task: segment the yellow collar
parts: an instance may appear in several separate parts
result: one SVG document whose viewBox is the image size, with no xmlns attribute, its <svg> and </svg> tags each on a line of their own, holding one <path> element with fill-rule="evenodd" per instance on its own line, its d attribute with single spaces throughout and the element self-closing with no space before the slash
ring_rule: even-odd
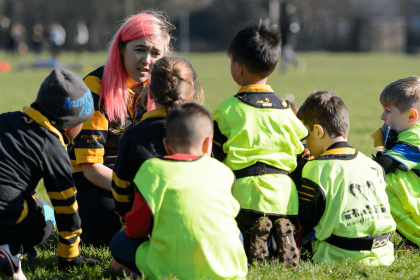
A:
<svg viewBox="0 0 420 280">
<path fill-rule="evenodd" d="M 166 110 L 165 108 L 159 108 L 145 113 L 142 117 L 141 121 L 143 121 L 150 118 L 165 117 L 165 118 L 167 117 Z"/>
<path fill-rule="evenodd" d="M 319 156 L 330 155 L 336 155 L 340 154 L 345 155 L 354 155 L 356 153 L 356 149 L 352 148 L 337 148 L 335 149 L 331 149 L 326 151 L 322 154 Z"/>
<path fill-rule="evenodd" d="M 271 87 L 270 85 L 250 84 L 252 85 L 250 85 L 244 86 L 239 89 L 238 93 L 247 92 L 274 92 Z"/>
<path fill-rule="evenodd" d="M 50 121 L 43 115 L 38 111 L 33 108 L 25 106 L 22 111 L 36 122 L 45 128 L 53 133 L 57 136 L 64 147 L 68 147 L 65 144 L 63 137 L 60 131 L 52 125 Z"/>
</svg>

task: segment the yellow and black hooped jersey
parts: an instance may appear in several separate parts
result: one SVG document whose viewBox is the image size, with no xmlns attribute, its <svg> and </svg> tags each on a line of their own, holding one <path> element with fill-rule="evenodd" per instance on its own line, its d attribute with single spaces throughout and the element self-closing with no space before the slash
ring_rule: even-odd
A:
<svg viewBox="0 0 420 280">
<path fill-rule="evenodd" d="M 84 81 L 92 93 L 95 106 L 95 112 L 91 119 L 85 122 L 81 132 L 72 142 L 68 149 L 75 177 L 79 175 L 83 176 L 81 164 L 88 163 L 100 163 L 112 169 L 114 165 L 118 152 L 119 143 L 124 133 L 127 129 L 140 122 L 145 111 L 144 107 L 140 105 L 140 96 L 135 96 L 135 93 L 129 89 L 129 93 L 132 95 L 132 99 L 128 99 L 127 106 L 126 123 L 122 126 L 120 122 L 109 123 L 107 116 L 99 102 L 100 98 L 100 91 L 101 83 L 104 71 L 104 65 L 89 74 L 84 79 Z M 136 101 L 132 102 L 135 97 Z"/>
<path fill-rule="evenodd" d="M 163 144 L 163 140 L 166 136 L 166 110 L 162 108 L 147 112 L 144 114 L 141 122 L 137 125 L 129 129 L 124 135 L 121 141 L 119 148 L 118 156 L 114 167 L 112 181 L 112 190 L 115 201 L 115 211 L 120 217 L 122 223 L 125 224 L 124 215 L 131 210 L 134 199 L 134 187 L 131 183 L 140 167 L 146 160 L 167 155 Z"/>
<path fill-rule="evenodd" d="M 38 109 L 35 103 L 30 107 L 24 107 L 22 112 L 13 112 L 0 114 L 0 228 L 2 234 L 16 230 L 29 221 L 37 207 L 32 196 L 39 181 L 43 178 L 45 187 L 54 208 L 59 235 L 58 256 L 65 258 L 73 258 L 79 255 L 78 245 L 80 240 L 81 228 L 81 223 L 78 212 L 78 205 L 76 199 L 76 191 L 72 177 L 72 167 L 66 151 L 66 146 L 68 139 L 66 135 L 55 128 L 50 122 Z"/>
</svg>

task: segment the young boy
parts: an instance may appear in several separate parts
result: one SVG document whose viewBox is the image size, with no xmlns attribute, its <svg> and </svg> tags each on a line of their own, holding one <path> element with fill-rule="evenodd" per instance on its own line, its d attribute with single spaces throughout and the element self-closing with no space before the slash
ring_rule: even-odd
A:
<svg viewBox="0 0 420 280">
<path fill-rule="evenodd" d="M 420 78 L 413 76 L 398 80 L 385 87 L 380 96 L 380 100 L 383 107 L 383 112 L 380 118 L 384 121 L 385 131 L 396 131 L 397 137 L 394 141 L 388 132 L 385 138 L 380 129 L 372 136 L 375 140 L 376 149 L 385 152 L 384 156 L 378 157 L 375 160 L 384 167 L 386 174 L 386 191 L 388 195 L 391 208 L 391 213 L 397 225 L 397 231 L 405 240 L 396 246 L 398 248 L 403 248 L 409 251 L 418 249 L 420 242 L 420 199 L 418 194 L 420 190 L 420 154 L 419 150 L 420 144 L 420 120 L 419 116 L 420 108 Z"/>
<path fill-rule="evenodd" d="M 298 201 L 296 186 L 288 175 L 297 167 L 297 155 L 303 152 L 304 148 L 301 142 L 308 134 L 307 130 L 290 109 L 286 101 L 276 96 L 271 87 L 265 83 L 276 67 L 281 51 L 280 33 L 276 25 L 271 24 L 269 20 L 261 20 L 258 24 L 247 27 L 239 31 L 231 42 L 227 52 L 231 60 L 231 72 L 233 80 L 241 87 L 236 95 L 221 103 L 212 113 L 215 130 L 213 151 L 215 158 L 223 162 L 234 172 L 236 179 L 232 192 L 241 205 L 241 210 L 236 220 L 239 228 L 244 236 L 244 244 L 250 264 L 256 259 L 266 258 L 272 255 L 279 255 L 283 263 L 297 264 L 299 255 L 293 236 L 293 228 L 290 221 L 297 227 Z"/>
<path fill-rule="evenodd" d="M 389 265 L 394 261 L 393 246 L 389 239 L 390 232 L 395 229 L 395 223 L 392 218 L 386 192 L 385 174 L 381 166 L 347 144 L 347 137 L 350 127 L 349 114 L 343 101 L 336 95 L 329 91 L 313 91 L 300 108 L 297 116 L 304 123 L 310 134 L 306 141 L 308 148 L 315 159 L 307 162 L 303 169 L 302 174 L 301 184 L 298 188 L 299 196 L 299 219 L 305 229 L 305 233 L 309 233 L 314 229 L 314 237 L 308 247 L 313 253 L 312 259 L 319 263 L 324 262 L 344 261 L 346 258 L 372 265 Z"/>
<path fill-rule="evenodd" d="M 89 119 L 93 113 L 93 105 L 91 93 L 80 77 L 70 71 L 54 69 L 41 85 L 35 102 L 29 107 L 24 107 L 22 112 L 13 112 L 0 114 L 0 253 L 0 271 L 17 279 L 27 279 L 22 272 L 20 260 L 16 255 L 26 253 L 36 245 L 42 243 L 52 234 L 54 227 L 52 222 L 46 221 L 47 211 L 51 209 L 39 200 L 32 196 L 39 181 L 43 178 L 45 187 L 54 207 L 59 234 L 58 254 L 60 266 L 65 268 L 73 265 L 92 264 L 98 263 L 97 260 L 80 257 L 78 247 L 81 230 L 76 197 L 76 192 L 72 178 L 72 167 L 65 148 L 73 138 L 80 132 L 83 122 Z"/>
<path fill-rule="evenodd" d="M 239 237 L 240 233 L 234 218 L 238 214 L 240 206 L 231 193 L 234 177 L 233 173 L 224 165 L 210 157 L 212 146 L 213 130 L 211 114 L 202 106 L 194 103 L 184 103 L 173 108 L 168 115 L 166 125 L 166 137 L 163 141 L 168 156 L 146 160 L 141 166 L 133 182 L 136 190 L 133 209 L 125 215 L 126 225 L 125 231 L 116 234 L 110 246 L 111 252 L 116 261 L 137 272 L 142 271 L 146 274 L 148 279 L 154 279 L 171 274 L 181 279 L 243 279 L 247 273 L 247 265 L 245 253 Z"/>
</svg>

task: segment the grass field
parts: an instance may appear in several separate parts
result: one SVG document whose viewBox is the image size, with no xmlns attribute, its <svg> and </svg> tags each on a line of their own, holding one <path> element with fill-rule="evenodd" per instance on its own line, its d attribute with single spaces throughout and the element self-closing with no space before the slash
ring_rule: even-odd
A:
<svg viewBox="0 0 420 280">
<path fill-rule="evenodd" d="M 374 54 L 351 54 L 303 53 L 299 55 L 307 62 L 307 69 L 303 75 L 297 75 L 291 68 L 285 76 L 276 71 L 270 77 L 268 82 L 279 96 L 283 97 L 291 93 L 295 98 L 294 102 L 298 107 L 313 89 L 330 89 L 343 98 L 350 112 L 351 124 L 349 144 L 368 155 L 374 152 L 370 135 L 383 124 L 380 117 L 382 107 L 379 102 L 379 94 L 386 85 L 396 79 L 412 75 L 420 76 L 420 56 Z M 389 267 L 370 267 L 349 262 L 326 265 L 303 261 L 296 270 L 284 268 L 276 262 L 249 267 L 248 279 L 378 279 L 391 278 L 418 279 L 420 275 L 420 254 L 396 253 L 395 262 Z M 65 279 L 91 279 L 114 278 L 125 279 L 122 274 L 111 273 L 107 267 L 111 258 L 108 248 L 94 249 L 83 246 L 81 250 L 83 256 L 91 256 L 102 260 L 102 265 L 92 268 L 78 268 L 68 272 L 58 270 L 58 260 L 56 256 L 57 236 L 38 248 L 39 256 L 30 264 L 24 259 L 22 268 L 29 279 L 44 279 L 48 278 Z M 31 104 L 35 99 L 39 86 L 51 70 L 20 70 L 19 66 L 22 60 L 33 61 L 33 57 L 29 55 L 19 58 L 11 58 L 0 52 L 0 60 L 8 60 L 13 67 L 9 73 L 0 73 L 0 113 L 19 110 Z M 229 60 L 225 54 L 215 53 L 213 54 L 192 54 L 187 56 L 199 74 L 200 80 L 205 93 L 205 106 L 210 110 L 214 109 L 220 102 L 235 94 L 238 88 L 230 76 Z M 104 64 L 106 53 L 92 53 L 86 55 L 85 62 L 88 66 L 85 71 Z M 75 54 L 62 54 L 62 61 L 66 63 L 75 63 Z M 39 197 L 48 201 L 41 183 L 37 190 Z M 393 234 L 392 240 L 397 242 L 400 238 Z M 83 76 L 87 73 L 78 71 L 79 76 Z"/>
</svg>

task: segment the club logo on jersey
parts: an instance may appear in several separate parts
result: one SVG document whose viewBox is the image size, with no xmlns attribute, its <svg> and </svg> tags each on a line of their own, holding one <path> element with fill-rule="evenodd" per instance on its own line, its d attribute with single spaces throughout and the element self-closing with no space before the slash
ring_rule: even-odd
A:
<svg viewBox="0 0 420 280">
<path fill-rule="evenodd" d="M 258 101 L 255 103 L 260 104 L 264 107 L 272 107 L 272 103 L 269 103 L 269 98 L 264 98 L 266 99 Z"/>
<path fill-rule="evenodd" d="M 22 118 L 26 121 L 25 122 L 29 124 L 33 122 L 33 119 L 29 119 L 25 117 Z"/>
</svg>

